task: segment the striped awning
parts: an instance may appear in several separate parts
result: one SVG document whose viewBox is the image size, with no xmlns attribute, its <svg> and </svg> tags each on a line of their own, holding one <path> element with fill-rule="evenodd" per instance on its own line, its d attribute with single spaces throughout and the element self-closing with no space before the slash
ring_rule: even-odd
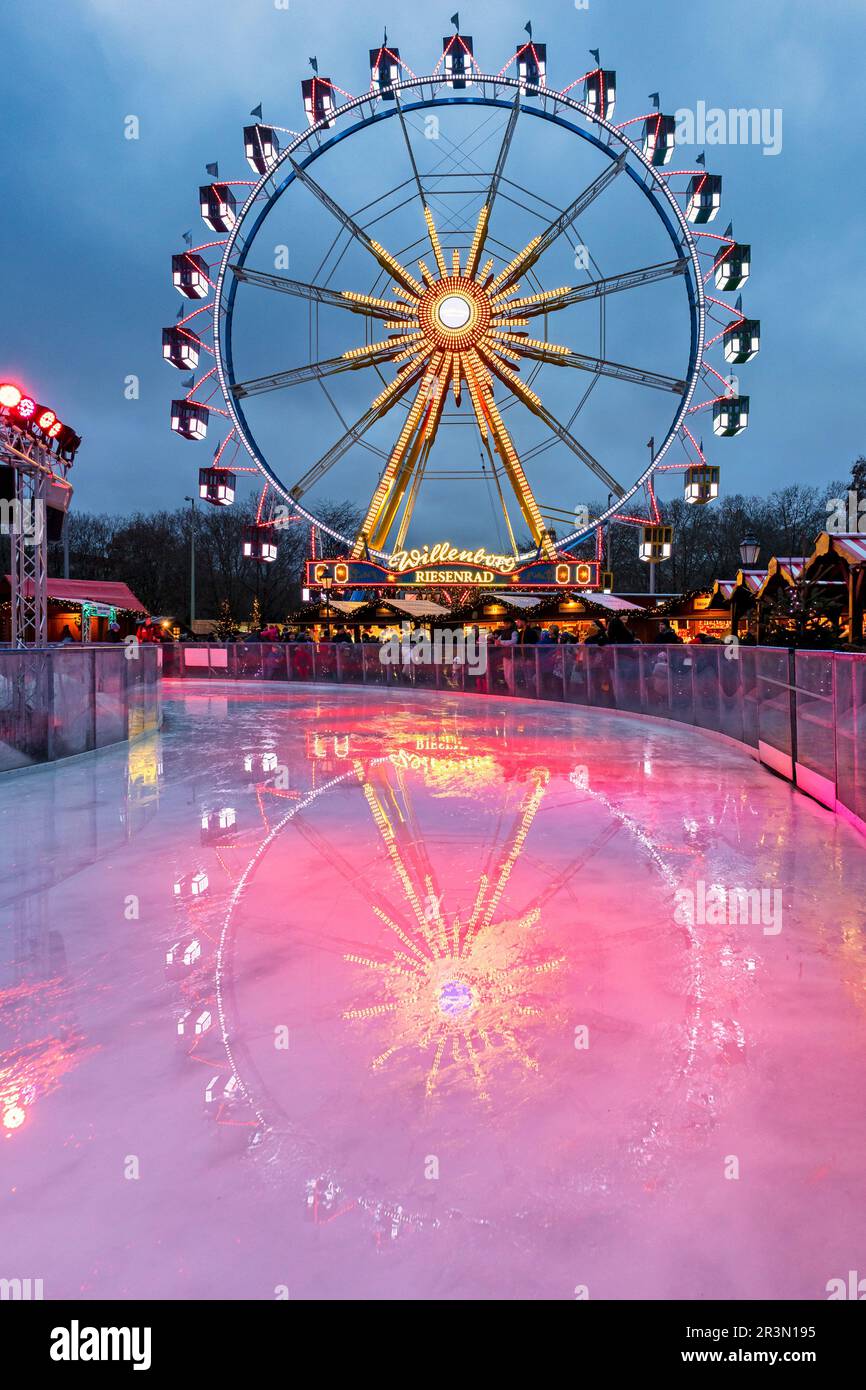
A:
<svg viewBox="0 0 866 1390">
<path fill-rule="evenodd" d="M 805 568 L 809 569 L 821 558 L 834 554 L 844 561 L 849 566 L 854 568 L 866 565 L 866 534 L 858 533 L 824 532 L 818 537 L 813 553 L 806 562 Z"/>
</svg>

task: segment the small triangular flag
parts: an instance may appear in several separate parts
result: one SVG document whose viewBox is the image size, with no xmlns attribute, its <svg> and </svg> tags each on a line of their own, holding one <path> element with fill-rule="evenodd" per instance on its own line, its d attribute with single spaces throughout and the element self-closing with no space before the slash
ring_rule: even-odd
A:
<svg viewBox="0 0 866 1390">
<path fill-rule="evenodd" d="M 262 120 L 262 105 L 260 102 L 256 107 L 251 110 L 250 115 L 258 120 Z"/>
<path fill-rule="evenodd" d="M 459 12 L 458 12 L 451 16 L 451 22 L 455 27 L 458 32 L 460 27 Z"/>
<path fill-rule="evenodd" d="M 525 31 L 529 35 L 530 43 L 533 38 L 532 25 L 531 21 L 525 25 Z"/>
<path fill-rule="evenodd" d="M 696 158 L 696 162 L 702 167 L 705 167 L 705 153 L 701 152 Z"/>
<path fill-rule="evenodd" d="M 215 178 L 218 178 L 219 174 L 218 162 L 216 162 L 206 164 L 206 170 L 208 174 Z"/>
<path fill-rule="evenodd" d="M 659 110 L 660 98 L 660 94 L 656 92 L 649 95 L 649 99 L 653 104 L 655 110 Z"/>
<path fill-rule="evenodd" d="M 724 235 L 727 238 L 731 238 L 733 234 L 732 223 L 731 221 L 726 229 Z"/>
<path fill-rule="evenodd" d="M 187 246 L 191 246 L 192 242 L 192 236 L 191 231 L 186 231 L 183 235 L 183 240 Z"/>
<path fill-rule="evenodd" d="M 385 29 L 383 39 L 383 47 L 387 47 L 388 41 L 387 29 Z"/>
<path fill-rule="evenodd" d="M 591 56 L 595 59 L 597 66 L 600 67 L 600 49 L 590 49 Z"/>
<path fill-rule="evenodd" d="M 742 295 L 738 295 L 737 299 L 735 303 L 735 308 L 738 313 L 742 313 Z"/>
<path fill-rule="evenodd" d="M 316 56 L 308 58 L 309 63 L 314 73 L 318 74 L 318 64 Z"/>
<path fill-rule="evenodd" d="M 648 442 L 647 447 L 654 454 L 655 446 L 654 436 L 651 436 Z"/>
<path fill-rule="evenodd" d="M 192 375 L 182 381 L 182 385 L 186 388 L 192 388 L 195 383 L 195 379 L 194 375 Z"/>
<path fill-rule="evenodd" d="M 185 305 L 181 305 L 178 309 L 176 315 L 176 319 L 179 319 L 183 317 L 185 313 Z"/>
</svg>

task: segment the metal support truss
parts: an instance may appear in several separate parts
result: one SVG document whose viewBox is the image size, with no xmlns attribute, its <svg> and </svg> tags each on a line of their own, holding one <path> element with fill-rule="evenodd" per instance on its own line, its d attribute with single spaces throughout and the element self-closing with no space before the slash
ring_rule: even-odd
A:
<svg viewBox="0 0 866 1390">
<path fill-rule="evenodd" d="M 45 647 L 47 640 L 47 491 L 57 460 L 34 439 L 0 424 L 0 464 L 13 470 L 15 484 L 13 500 L 4 503 L 3 526 L 10 536 L 11 608 L 11 643 L 13 647 Z"/>
</svg>

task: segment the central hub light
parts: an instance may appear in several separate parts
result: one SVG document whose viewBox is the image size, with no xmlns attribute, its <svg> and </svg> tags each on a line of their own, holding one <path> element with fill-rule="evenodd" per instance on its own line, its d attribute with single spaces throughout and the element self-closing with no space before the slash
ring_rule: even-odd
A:
<svg viewBox="0 0 866 1390">
<path fill-rule="evenodd" d="M 461 295 L 448 295 L 437 305 L 437 316 L 441 324 L 447 329 L 454 331 L 458 331 L 467 325 L 472 315 L 472 310 L 469 301 Z"/>
</svg>

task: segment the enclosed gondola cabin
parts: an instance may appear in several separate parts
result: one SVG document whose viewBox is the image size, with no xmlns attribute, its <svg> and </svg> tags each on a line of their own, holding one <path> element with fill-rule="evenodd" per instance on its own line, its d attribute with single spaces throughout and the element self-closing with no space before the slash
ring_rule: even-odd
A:
<svg viewBox="0 0 866 1390">
<path fill-rule="evenodd" d="M 171 429 L 183 437 L 192 440 L 201 440 L 206 437 L 209 417 L 209 409 L 205 406 L 188 400 L 173 400 L 171 407 Z"/>
<path fill-rule="evenodd" d="M 335 107 L 332 84 L 330 78 L 317 77 L 302 81 L 302 95 L 306 117 L 310 127 L 321 123 L 330 128 L 334 123 L 333 116 Z"/>
<path fill-rule="evenodd" d="M 218 506 L 229 506 L 234 502 L 236 489 L 236 475 L 227 469 L 214 467 L 204 467 L 199 470 L 199 494 L 201 499 Z"/>
<path fill-rule="evenodd" d="M 518 77 L 526 88 L 530 89 L 545 85 L 547 68 L 546 57 L 546 44 L 530 42 L 517 49 L 517 63 Z"/>
<path fill-rule="evenodd" d="M 189 371 L 194 370 L 198 365 L 201 346 L 201 340 L 197 334 L 186 328 L 175 325 L 162 330 L 163 359 L 180 370 Z"/>
<path fill-rule="evenodd" d="M 752 360 L 760 350 L 760 320 L 743 319 L 742 321 L 730 326 L 724 333 L 724 354 L 728 362 L 740 364 Z"/>
<path fill-rule="evenodd" d="M 749 396 L 740 396 L 732 398 L 725 398 L 715 401 L 713 409 L 713 428 L 716 435 L 722 437 L 731 437 L 741 433 L 748 427 L 749 413 Z"/>
<path fill-rule="evenodd" d="M 717 215 L 721 205 L 722 176 L 702 172 L 691 177 L 688 187 L 688 194 L 685 212 L 688 222 L 702 224 L 713 221 Z"/>
<path fill-rule="evenodd" d="M 703 505 L 713 500 L 718 496 L 719 488 L 720 470 L 718 466 L 702 464 L 688 466 L 685 477 L 684 500 L 688 503 L 694 505 Z"/>
<path fill-rule="evenodd" d="M 610 120 L 614 113 L 616 101 L 616 74 L 614 70 L 604 70 L 600 68 L 586 75 L 584 82 L 584 103 L 592 113 L 606 120 Z"/>
<path fill-rule="evenodd" d="M 257 124 L 244 128 L 244 153 L 251 170 L 260 175 L 268 172 L 279 156 L 280 148 L 276 132 L 269 126 Z"/>
<path fill-rule="evenodd" d="M 399 49 L 384 46 L 369 51 L 369 58 L 371 73 L 371 84 L 383 100 L 395 100 L 395 94 L 393 88 L 400 76 L 400 56 Z"/>
<path fill-rule="evenodd" d="M 639 547 L 639 558 L 645 562 L 652 563 L 669 559 L 672 551 L 672 527 L 667 525 L 653 524 L 643 525 L 641 532 L 641 539 Z"/>
<path fill-rule="evenodd" d="M 199 187 L 199 197 L 201 216 L 206 226 L 211 230 L 217 232 L 230 232 L 234 226 L 236 219 L 236 200 L 230 187 L 223 182 Z"/>
<path fill-rule="evenodd" d="M 646 118 L 644 125 L 643 150 L 644 157 L 655 167 L 660 167 L 668 164 L 674 154 L 676 121 L 675 117 L 661 114 L 656 114 Z"/>
<path fill-rule="evenodd" d="M 273 563 L 277 558 L 277 544 L 273 525 L 268 523 L 245 527 L 243 533 L 243 556 L 256 562 Z"/>
<path fill-rule="evenodd" d="M 751 248 L 749 244 L 734 243 L 720 247 L 714 258 L 715 285 L 718 289 L 728 291 L 739 289 L 748 279 L 750 274 Z"/>
<path fill-rule="evenodd" d="M 198 300 L 207 297 L 210 287 L 207 271 L 207 264 L 202 256 L 193 252 L 184 252 L 172 256 L 172 281 L 179 293 L 186 298 Z"/>
<path fill-rule="evenodd" d="M 443 38 L 443 66 L 447 81 L 447 85 L 454 89 L 465 89 L 471 82 L 473 47 L 473 40 L 471 36 L 457 34 Z"/>
</svg>

